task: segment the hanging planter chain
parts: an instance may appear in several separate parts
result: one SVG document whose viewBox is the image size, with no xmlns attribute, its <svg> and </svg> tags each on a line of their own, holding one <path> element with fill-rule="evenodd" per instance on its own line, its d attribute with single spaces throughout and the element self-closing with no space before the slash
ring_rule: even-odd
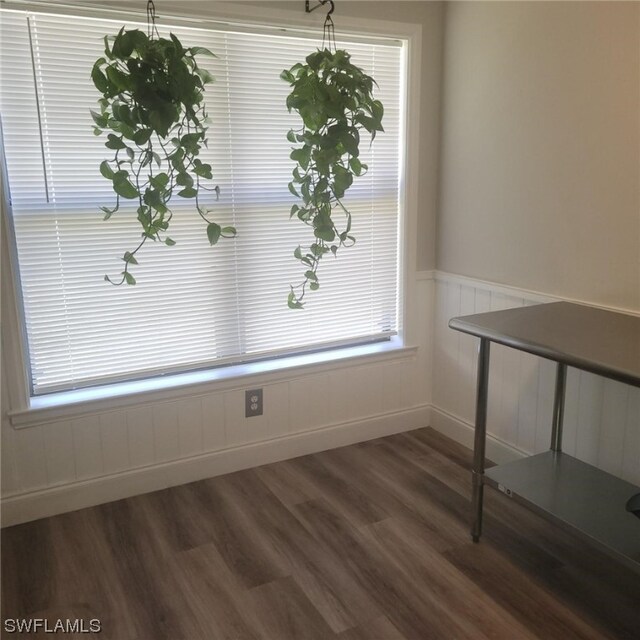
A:
<svg viewBox="0 0 640 640">
<path fill-rule="evenodd" d="M 325 18 L 325 21 L 323 27 L 323 33 L 322 50 L 326 48 L 330 50 L 336 51 L 335 28 L 332 15 L 335 10 L 335 5 L 333 0 L 319 0 L 315 6 L 311 7 L 309 0 L 305 0 L 305 13 L 311 13 L 317 9 L 329 4 L 330 8 Z"/>
<path fill-rule="evenodd" d="M 154 39 L 154 37 L 160 38 L 160 36 L 156 24 L 156 12 L 155 5 L 153 0 L 148 0 L 146 9 L 147 19 L 147 35 L 150 40 Z"/>
</svg>

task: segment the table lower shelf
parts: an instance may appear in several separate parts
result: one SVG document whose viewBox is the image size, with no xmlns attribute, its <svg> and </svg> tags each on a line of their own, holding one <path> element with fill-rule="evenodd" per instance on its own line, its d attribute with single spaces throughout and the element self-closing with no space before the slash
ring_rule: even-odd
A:
<svg viewBox="0 0 640 640">
<path fill-rule="evenodd" d="M 542 515 L 586 537 L 610 554 L 635 570 L 640 572 L 640 519 L 625 509 L 627 501 L 640 491 L 640 487 L 635 486 L 564 453 L 550 451 L 487 469 L 484 476 L 484 482 L 503 492 Z"/>
</svg>

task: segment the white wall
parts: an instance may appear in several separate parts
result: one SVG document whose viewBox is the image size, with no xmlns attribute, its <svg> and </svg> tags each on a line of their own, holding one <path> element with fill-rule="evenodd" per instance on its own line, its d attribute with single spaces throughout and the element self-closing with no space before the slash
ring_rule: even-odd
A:
<svg viewBox="0 0 640 640">
<path fill-rule="evenodd" d="M 549 300 L 549 295 L 640 312 L 640 4 L 623 2 L 459 2 L 447 4 L 445 35 L 441 188 L 439 209 L 433 401 L 433 425 L 471 445 L 477 340 L 446 328 L 450 317 Z M 640 483 L 640 390 L 571 370 L 568 379 L 564 450 L 632 482 Z M 488 455 L 504 460 L 515 454 L 539 452 L 549 447 L 553 396 L 554 364 L 497 345 L 492 348 L 488 429 L 491 436 Z"/>
<path fill-rule="evenodd" d="M 446 12 L 442 157 L 437 268 L 444 271 L 606 305 L 640 311 L 640 3 L 633 2 L 448 2 Z"/>
</svg>

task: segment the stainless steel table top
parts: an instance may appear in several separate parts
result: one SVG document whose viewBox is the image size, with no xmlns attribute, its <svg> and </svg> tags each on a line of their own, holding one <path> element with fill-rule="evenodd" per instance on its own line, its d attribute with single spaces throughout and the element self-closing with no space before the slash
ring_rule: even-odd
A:
<svg viewBox="0 0 640 640">
<path fill-rule="evenodd" d="M 453 329 L 524 351 L 632 385 L 640 387 L 640 317 L 567 302 L 557 302 L 465 316 L 451 319 L 448 325 Z"/>
</svg>

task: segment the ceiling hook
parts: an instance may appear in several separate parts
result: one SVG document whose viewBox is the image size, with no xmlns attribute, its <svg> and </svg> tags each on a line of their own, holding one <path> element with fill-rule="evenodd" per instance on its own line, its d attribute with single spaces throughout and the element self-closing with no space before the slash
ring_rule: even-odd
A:
<svg viewBox="0 0 640 640">
<path fill-rule="evenodd" d="M 331 16 L 335 9 L 335 5 L 334 0 L 319 0 L 315 6 L 311 7 L 309 0 L 305 0 L 305 13 L 309 13 L 328 3 L 330 4 L 330 8 L 326 16 Z"/>
</svg>

